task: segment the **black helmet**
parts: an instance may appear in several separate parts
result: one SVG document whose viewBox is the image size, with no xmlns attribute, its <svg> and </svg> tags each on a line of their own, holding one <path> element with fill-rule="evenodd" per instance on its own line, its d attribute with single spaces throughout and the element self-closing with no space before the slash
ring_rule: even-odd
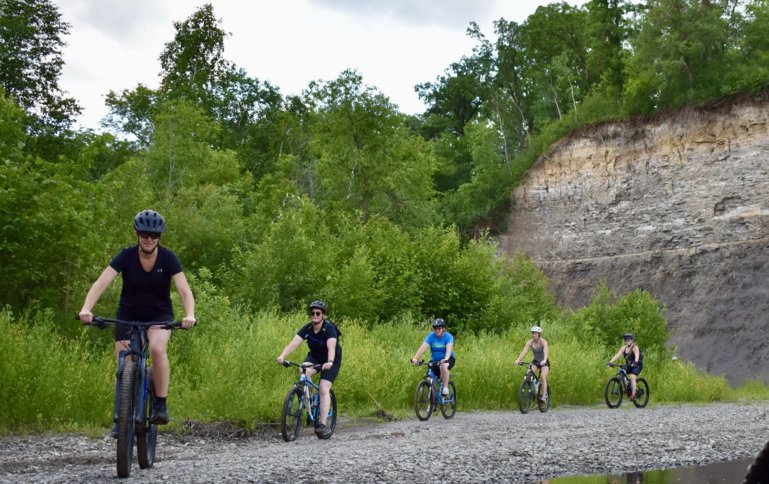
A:
<svg viewBox="0 0 769 484">
<path fill-rule="evenodd" d="M 634 339 L 634 337 L 633 333 L 626 333 L 623 338 L 625 340 L 632 339 L 630 340 Z"/>
<path fill-rule="evenodd" d="M 165 231 L 166 227 L 164 218 L 156 211 L 152 210 L 144 210 L 136 214 L 134 221 L 134 229 L 139 232 L 162 233 Z"/>
<path fill-rule="evenodd" d="M 327 307 L 326 305 L 323 301 L 319 300 L 316 300 L 309 304 L 308 312 L 309 310 L 310 312 L 313 308 L 321 310 L 325 315 L 327 311 Z"/>
<path fill-rule="evenodd" d="M 433 328 L 437 328 L 441 327 L 446 328 L 446 322 L 441 318 L 437 318 L 433 321 L 432 326 Z"/>
</svg>

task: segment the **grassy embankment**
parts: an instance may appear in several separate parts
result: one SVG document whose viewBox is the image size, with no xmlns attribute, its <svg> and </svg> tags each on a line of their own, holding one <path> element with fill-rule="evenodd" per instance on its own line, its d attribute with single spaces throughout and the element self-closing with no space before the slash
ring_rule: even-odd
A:
<svg viewBox="0 0 769 484">
<path fill-rule="evenodd" d="M 108 332 L 84 328 L 78 338 L 60 336 L 49 313 L 14 314 L 0 311 L 0 402 L 0 433 L 49 430 L 93 430 L 108 426 L 111 418 L 115 364 Z M 193 331 L 176 333 L 172 339 L 170 354 L 173 372 L 169 403 L 173 418 L 207 422 L 228 421 L 247 426 L 277 420 L 284 395 L 297 374 L 274 363 L 274 358 L 306 319 L 302 314 L 284 316 L 273 313 L 247 314 L 222 306 L 218 321 L 204 320 Z M 428 331 L 408 322 L 372 326 L 350 321 L 340 321 L 345 362 L 335 388 L 343 415 L 369 416 L 380 410 L 399 417 L 410 417 L 413 390 L 423 371 L 407 363 Z M 514 328 L 500 335 L 457 335 L 457 366 L 454 373 L 461 410 L 514 410 L 514 393 L 524 369 L 510 365 L 528 337 L 527 328 Z M 617 348 L 592 346 L 579 342 L 555 322 L 545 334 L 551 344 L 554 405 L 592 405 L 601 403 L 603 384 L 612 373 L 604 364 Z M 646 354 L 644 374 L 652 388 L 651 404 L 769 398 L 767 385 L 751 382 L 736 390 L 729 387 L 723 378 L 707 375 L 687 363 L 672 360 L 669 355 Z M 304 345 L 290 357 L 300 361 L 306 352 Z"/>
</svg>

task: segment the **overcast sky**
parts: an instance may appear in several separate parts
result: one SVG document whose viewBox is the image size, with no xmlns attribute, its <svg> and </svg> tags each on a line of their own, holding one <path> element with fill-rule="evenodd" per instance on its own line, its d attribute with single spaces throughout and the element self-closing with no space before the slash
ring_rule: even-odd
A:
<svg viewBox="0 0 769 484">
<path fill-rule="evenodd" d="M 232 34 L 225 40 L 225 57 L 254 77 L 278 87 L 283 95 L 300 93 L 313 80 L 333 80 L 346 68 L 358 69 L 365 84 L 375 86 L 405 113 L 421 113 L 425 108 L 414 91 L 415 84 L 434 81 L 453 62 L 470 53 L 476 43 L 466 36 L 466 29 L 471 21 L 477 22 L 487 37 L 493 38 L 493 21 L 500 18 L 521 22 L 539 6 L 554 2 L 535 0 L 210 0 L 224 31 Z M 106 112 L 104 97 L 111 90 L 133 89 L 140 83 L 152 88 L 158 87 L 160 67 L 158 58 L 165 44 L 174 38 L 173 22 L 186 20 L 204 1 L 194 0 L 55 0 L 64 19 L 71 27 L 63 53 L 65 64 L 59 85 L 82 104 L 84 110 L 79 122 L 81 126 L 97 129 Z M 582 5 L 585 1 L 568 1 L 573 5 Z"/>
</svg>

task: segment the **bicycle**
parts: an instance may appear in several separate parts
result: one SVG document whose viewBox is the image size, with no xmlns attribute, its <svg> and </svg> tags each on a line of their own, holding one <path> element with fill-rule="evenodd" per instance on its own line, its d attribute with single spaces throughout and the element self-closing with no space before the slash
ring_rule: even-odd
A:
<svg viewBox="0 0 769 484">
<path fill-rule="evenodd" d="M 455 415 L 457 403 L 455 383 L 450 380 L 448 384 L 449 393 L 446 397 L 443 394 L 444 385 L 441 379 L 433 369 L 434 364 L 420 360 L 416 366 L 428 365 L 427 372 L 423 380 L 419 382 L 416 388 L 414 399 L 415 410 L 417 417 L 420 421 L 427 421 L 436 407 L 440 408 L 442 414 L 445 419 L 451 419 Z"/>
<path fill-rule="evenodd" d="M 318 370 L 323 366 L 319 364 L 307 363 L 298 364 L 286 360 L 281 364 L 286 367 L 295 366 L 299 368 L 301 372 L 300 378 L 296 381 L 288 392 L 284 400 L 281 418 L 281 432 L 283 439 L 287 442 L 293 441 L 298 437 L 302 418 L 302 414 L 306 412 L 306 419 L 307 425 L 314 425 L 315 429 L 319 424 L 319 417 L 320 399 L 319 386 L 313 382 L 311 378 L 306 375 L 306 369 L 311 368 Z M 330 389 L 330 405 L 326 425 L 329 437 L 334 433 L 337 417 L 337 401 L 333 389 Z"/>
<path fill-rule="evenodd" d="M 148 345 L 147 332 L 150 327 L 155 326 L 167 329 L 181 329 L 181 321 L 165 322 L 134 322 L 98 317 L 94 317 L 91 325 L 99 329 L 121 325 L 128 327 L 130 347 L 119 352 L 115 400 L 113 417 L 117 424 L 117 472 L 119 477 L 129 477 L 132 465 L 134 441 L 137 449 L 137 458 L 140 468 L 144 469 L 153 467 L 157 440 L 157 425 L 153 413 L 155 397 L 151 376 L 151 368 L 147 363 L 147 353 Z"/>
<path fill-rule="evenodd" d="M 625 395 L 630 396 L 632 392 L 631 383 L 627 373 L 627 369 L 628 365 L 619 365 L 611 363 L 609 367 L 618 367 L 617 374 L 607 380 L 604 390 L 604 398 L 606 403 L 609 408 L 618 408 L 621 404 Z M 636 378 L 636 399 L 632 401 L 636 408 L 644 408 L 648 403 L 650 393 L 647 381 L 643 378 Z"/>
<path fill-rule="evenodd" d="M 548 389 L 547 394 L 543 401 L 541 391 L 541 380 L 539 374 L 535 372 L 531 369 L 531 362 L 521 362 L 520 365 L 527 365 L 527 371 L 519 387 L 518 398 L 518 406 L 521 413 L 524 414 L 528 413 L 531 408 L 533 399 L 536 398 L 537 406 L 541 413 L 547 412 L 550 408 L 551 402 L 552 384 L 548 383 Z"/>
</svg>

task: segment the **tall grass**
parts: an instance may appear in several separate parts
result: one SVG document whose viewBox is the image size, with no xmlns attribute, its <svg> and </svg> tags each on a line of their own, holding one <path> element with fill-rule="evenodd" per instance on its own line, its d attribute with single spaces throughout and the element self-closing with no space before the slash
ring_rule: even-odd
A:
<svg viewBox="0 0 769 484">
<path fill-rule="evenodd" d="M 277 421 L 285 393 L 298 374 L 275 363 L 274 359 L 306 320 L 305 314 L 285 315 L 270 311 L 251 313 L 220 298 L 209 301 L 200 324 L 190 331 L 174 332 L 169 351 L 172 367 L 169 407 L 172 417 L 206 422 L 233 421 L 249 427 L 257 423 Z M 0 394 L 0 432 L 9 432 L 106 427 L 111 423 L 114 388 L 115 361 L 111 343 L 106 338 L 92 339 L 94 330 L 82 329 L 76 338 L 62 338 L 47 312 L 32 312 L 15 315 L 8 310 L 0 312 Z M 408 321 L 371 325 L 355 321 L 339 321 L 344 363 L 334 387 L 342 414 L 360 416 L 386 413 L 401 417 L 411 415 L 413 391 L 425 368 L 414 368 L 408 363 L 430 328 L 419 327 Z M 528 328 L 513 328 L 501 334 L 456 334 L 456 366 L 452 374 L 457 387 L 460 411 L 515 409 L 515 392 L 526 368 L 512 365 L 528 337 Z M 592 405 L 602 402 L 603 383 L 614 373 L 604 365 L 618 348 L 583 343 L 556 322 L 548 324 L 552 363 L 550 376 L 554 405 Z M 662 402 L 706 402 L 740 398 L 769 398 L 769 388 L 754 381 L 734 391 L 723 378 L 711 376 L 686 363 L 653 353 L 646 354 L 643 375 L 651 385 L 652 405 Z M 302 362 L 307 350 L 303 344 L 288 359 Z"/>
</svg>

